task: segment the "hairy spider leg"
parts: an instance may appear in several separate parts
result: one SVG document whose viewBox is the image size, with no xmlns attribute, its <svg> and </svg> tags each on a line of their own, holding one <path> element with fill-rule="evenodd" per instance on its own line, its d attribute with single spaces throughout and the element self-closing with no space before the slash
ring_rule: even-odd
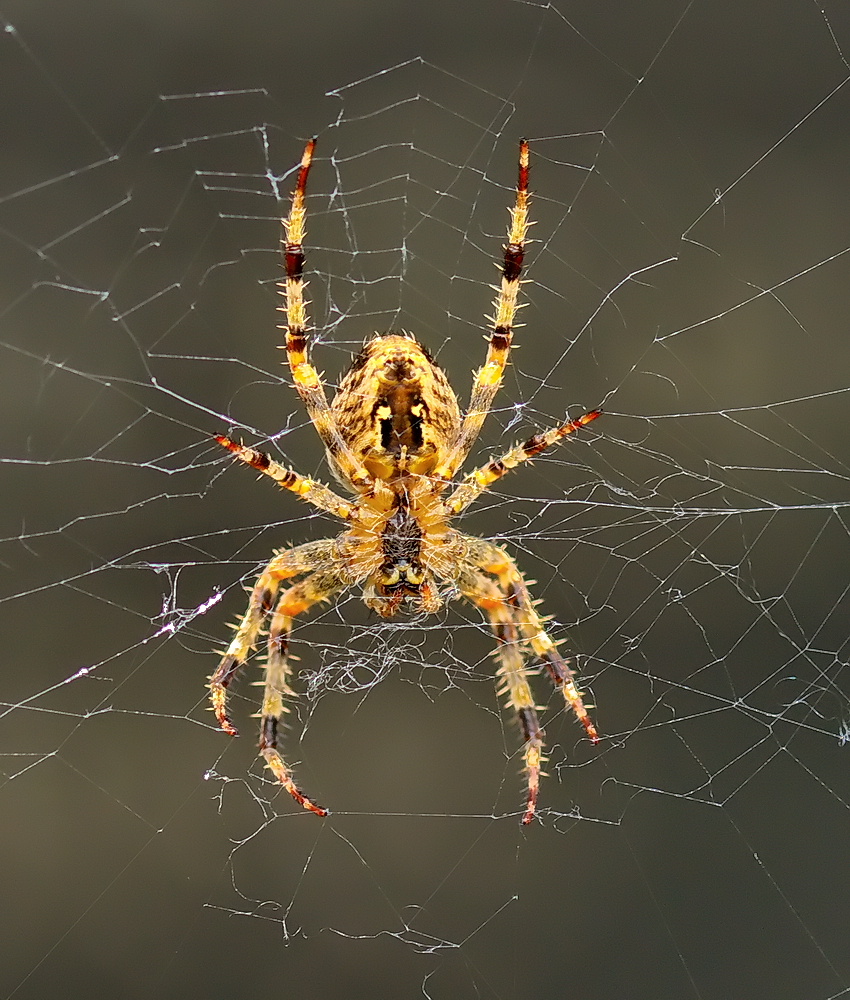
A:
<svg viewBox="0 0 850 1000">
<path fill-rule="evenodd" d="M 485 540 L 470 536 L 465 536 L 471 560 L 477 567 L 498 578 L 500 588 L 517 608 L 516 619 L 523 637 L 543 663 L 555 687 L 561 691 L 565 701 L 583 727 L 588 737 L 594 744 L 599 742 L 599 736 L 576 685 L 573 672 L 564 658 L 558 653 L 556 645 L 544 628 L 545 619 L 538 614 L 523 576 L 515 562 L 504 549 Z"/>
<path fill-rule="evenodd" d="M 459 514 L 469 506 L 484 490 L 520 464 L 532 459 L 542 452 L 588 424 L 601 415 L 602 410 L 593 410 L 575 420 L 567 421 L 559 426 L 533 436 L 524 443 L 516 445 L 500 457 L 470 472 L 445 501 L 445 505 L 452 516 Z"/>
<path fill-rule="evenodd" d="M 437 480 L 450 480 L 466 458 L 479 433 L 501 383 L 510 352 L 515 314 L 519 307 L 517 300 L 520 287 L 527 231 L 530 224 L 528 217 L 529 194 L 528 189 L 529 161 L 528 142 L 522 139 L 519 148 L 519 168 L 515 204 L 510 210 L 511 219 L 504 251 L 501 284 L 495 287 L 497 294 L 493 304 L 495 314 L 487 319 L 493 325 L 484 366 L 475 373 L 470 403 L 457 438 L 446 460 L 433 474 Z"/>
<path fill-rule="evenodd" d="M 305 199 L 306 184 L 316 142 L 315 136 L 305 146 L 288 216 L 282 220 L 281 248 L 286 279 L 279 283 L 286 303 L 277 309 L 286 314 L 287 324 L 278 328 L 286 330 L 285 345 L 294 385 L 328 453 L 332 465 L 344 465 L 346 477 L 355 488 L 367 488 L 373 481 L 367 470 L 357 460 L 346 443 L 326 397 L 324 386 L 319 375 L 308 359 L 308 324 L 306 306 L 303 296 L 303 271 L 305 258 L 303 248 L 306 212 Z"/>
<path fill-rule="evenodd" d="M 268 454 L 239 444 L 224 435 L 216 435 L 215 440 L 241 461 L 274 480 L 282 488 L 292 492 L 313 505 L 344 520 L 350 520 L 354 514 L 353 504 L 322 484 L 303 476 L 273 460 Z"/>
<path fill-rule="evenodd" d="M 294 617 L 305 612 L 315 604 L 328 599 L 344 585 L 338 574 L 327 568 L 313 572 L 303 580 L 290 587 L 280 596 L 270 626 L 260 729 L 260 753 L 277 779 L 295 800 L 305 808 L 321 816 L 327 815 L 327 810 L 313 802 L 295 785 L 291 771 L 278 751 L 278 734 L 282 715 L 289 710 L 285 703 L 286 698 L 295 697 L 289 683 L 291 672 L 288 644 Z M 322 544 L 330 550 L 334 543 L 327 541 Z"/>
<path fill-rule="evenodd" d="M 516 604 L 512 595 L 500 587 L 496 581 L 475 570 L 468 570 L 458 583 L 465 598 L 486 612 L 497 641 L 496 657 L 498 662 L 497 677 L 503 682 L 496 693 L 507 696 L 507 704 L 516 714 L 524 740 L 524 758 L 527 783 L 527 796 L 522 825 L 528 825 L 533 820 L 538 796 L 544 740 L 530 686 L 523 648 L 524 644 L 516 616 Z"/>
<path fill-rule="evenodd" d="M 247 610 L 238 626 L 234 625 L 236 634 L 225 652 L 215 672 L 211 675 L 209 684 L 213 709 L 220 727 L 231 735 L 239 735 L 228 715 L 226 705 L 227 690 L 254 647 L 265 618 L 270 612 L 282 580 L 314 571 L 318 564 L 332 560 L 334 549 L 332 540 L 322 540 L 303 544 L 291 549 L 278 550 L 257 579 L 252 589 Z"/>
<path fill-rule="evenodd" d="M 209 682 L 212 706 L 221 729 L 231 735 L 239 735 L 228 714 L 226 702 L 227 690 L 246 661 L 256 642 L 266 617 L 270 613 L 282 580 L 307 573 L 317 576 L 321 573 L 326 577 L 332 575 L 327 568 L 334 562 L 335 546 L 334 540 L 324 539 L 277 552 L 258 578 L 252 589 L 247 610 L 236 629 L 236 633 Z M 316 810 L 311 803 L 298 793 L 289 776 L 288 784 L 278 772 L 265 752 L 268 746 L 275 755 L 276 739 L 267 739 L 272 733 L 265 730 L 266 714 L 264 701 L 263 725 L 260 748 L 269 765 L 289 791 L 307 808 Z M 282 677 L 277 649 L 273 655 L 270 649 L 269 661 L 272 665 L 271 674 L 274 684 Z M 281 599 L 286 598 L 294 588 L 290 588 Z M 331 593 L 340 586 L 339 580 L 335 587 L 327 593 Z M 271 704 L 267 688 L 267 701 Z"/>
</svg>

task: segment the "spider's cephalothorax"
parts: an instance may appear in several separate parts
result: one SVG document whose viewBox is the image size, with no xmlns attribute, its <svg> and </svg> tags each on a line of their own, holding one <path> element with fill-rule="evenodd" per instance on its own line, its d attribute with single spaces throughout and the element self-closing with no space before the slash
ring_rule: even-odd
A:
<svg viewBox="0 0 850 1000">
<path fill-rule="evenodd" d="M 520 143 L 519 176 L 485 364 L 475 375 L 470 405 L 464 416 L 446 376 L 424 348 L 410 336 L 389 333 L 369 341 L 353 363 L 330 404 L 319 376 L 307 358 L 308 332 L 302 280 L 306 182 L 315 144 L 313 139 L 305 147 L 288 217 L 283 222 L 285 344 L 294 384 L 324 444 L 334 477 L 355 495 L 350 500 L 278 463 L 265 454 L 219 435 L 216 440 L 238 458 L 312 504 L 346 522 L 339 536 L 278 551 L 255 583 L 245 615 L 210 682 L 213 707 L 221 728 L 235 735 L 226 707 L 226 692 L 270 616 L 260 743 L 261 754 L 279 781 L 307 810 L 327 814 L 297 788 L 278 748 L 278 726 L 292 692 L 288 641 L 294 617 L 345 588 L 361 586 L 364 602 L 383 617 L 391 617 L 404 605 L 428 614 L 439 609 L 446 595 L 462 596 L 485 612 L 496 637 L 500 691 L 514 710 L 523 735 L 528 790 L 522 822 L 527 825 L 535 815 L 544 741 L 527 675 L 543 666 L 594 743 L 598 738 L 570 668 L 547 633 L 525 581 L 511 556 L 502 547 L 458 532 L 447 523 L 504 474 L 598 417 L 598 409 L 535 436 L 451 484 L 475 441 L 500 384 L 510 351 L 528 224 L 528 145 Z M 282 581 L 302 578 L 278 595 Z"/>
</svg>

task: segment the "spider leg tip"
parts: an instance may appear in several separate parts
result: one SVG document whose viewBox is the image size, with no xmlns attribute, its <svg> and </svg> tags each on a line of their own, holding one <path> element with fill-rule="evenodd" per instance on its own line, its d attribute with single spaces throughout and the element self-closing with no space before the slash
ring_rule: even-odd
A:
<svg viewBox="0 0 850 1000">
<path fill-rule="evenodd" d="M 536 795 L 533 800 L 527 803 L 525 811 L 521 820 L 521 826 L 529 826 L 533 821 L 536 815 Z"/>
<path fill-rule="evenodd" d="M 234 452 L 239 451 L 241 446 L 236 444 L 234 441 L 227 436 L 218 434 L 214 436 L 215 442 L 229 451 Z"/>
</svg>

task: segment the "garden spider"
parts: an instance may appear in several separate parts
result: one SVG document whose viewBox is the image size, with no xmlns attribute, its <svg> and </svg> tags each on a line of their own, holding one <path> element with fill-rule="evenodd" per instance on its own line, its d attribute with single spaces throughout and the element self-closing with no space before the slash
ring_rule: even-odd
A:
<svg viewBox="0 0 850 1000">
<path fill-rule="evenodd" d="M 247 611 L 210 682 L 212 705 L 221 729 L 237 734 L 226 708 L 226 691 L 254 647 L 267 616 L 271 614 L 260 729 L 259 752 L 277 779 L 303 807 L 323 817 L 328 813 L 299 790 L 278 748 L 278 731 L 286 700 L 293 697 L 288 645 L 294 617 L 344 589 L 360 584 L 365 605 L 387 619 L 405 605 L 432 614 L 447 600 L 461 595 L 486 613 L 496 638 L 497 677 L 523 732 L 527 795 L 522 824 L 534 818 L 541 772 L 543 737 L 528 679 L 530 659 L 542 664 L 594 744 L 599 739 L 568 665 L 547 633 L 524 579 L 512 557 L 499 545 L 458 532 L 447 524 L 509 470 L 530 459 L 600 416 L 599 409 L 534 436 L 465 476 L 443 497 L 470 451 L 500 385 L 509 355 L 528 225 L 528 143 L 520 142 L 518 180 L 485 364 L 475 375 L 469 408 L 462 418 L 455 394 L 442 370 L 412 336 L 387 333 L 366 342 L 329 404 L 321 379 L 307 358 L 308 328 L 303 289 L 306 184 L 316 140 L 311 138 L 304 151 L 288 217 L 283 222 L 284 304 L 287 356 L 294 384 L 322 441 L 334 477 L 355 495 L 351 500 L 279 464 L 265 454 L 218 435 L 215 440 L 240 460 L 315 506 L 341 519 L 347 527 L 339 536 L 277 551 L 253 586 Z M 303 578 L 277 597 L 282 581 L 296 577 Z"/>
</svg>

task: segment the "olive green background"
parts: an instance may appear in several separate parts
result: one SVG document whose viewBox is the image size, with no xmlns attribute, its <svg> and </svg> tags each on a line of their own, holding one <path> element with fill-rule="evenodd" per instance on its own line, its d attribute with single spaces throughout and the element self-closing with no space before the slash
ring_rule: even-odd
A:
<svg viewBox="0 0 850 1000">
<path fill-rule="evenodd" d="M 827 999 L 850 989 L 848 934 L 847 619 L 848 168 L 849 18 L 840 5 L 731 3 L 335 3 L 7 3 L 2 48 L 0 393 L 2 450 L 0 781 L 3 905 L 0 987 L 2 997 L 359 996 Z M 554 701 L 544 717 L 551 754 L 539 823 L 521 831 L 518 735 L 493 692 L 491 640 L 473 610 L 455 607 L 433 622 L 375 623 L 353 596 L 314 615 L 296 634 L 304 692 L 286 744 L 305 788 L 332 811 L 322 823 L 261 780 L 250 717 L 260 692 L 243 681 L 233 705 L 244 738 L 231 742 L 211 727 L 203 687 L 252 577 L 274 547 L 328 534 L 335 527 L 221 458 L 209 439 L 228 427 L 310 474 L 326 475 L 315 437 L 294 400 L 275 348 L 276 184 L 285 198 L 305 137 L 319 135 L 307 226 L 316 365 L 333 381 L 372 330 L 412 329 L 437 356 L 462 398 L 485 349 L 482 338 L 521 134 L 531 139 L 534 231 L 519 350 L 475 456 L 480 461 L 538 428 L 601 403 L 606 416 L 560 453 L 516 474 L 464 520 L 464 529 L 501 538 L 518 556 L 587 680 L 603 742 L 593 750 Z"/>
</svg>

